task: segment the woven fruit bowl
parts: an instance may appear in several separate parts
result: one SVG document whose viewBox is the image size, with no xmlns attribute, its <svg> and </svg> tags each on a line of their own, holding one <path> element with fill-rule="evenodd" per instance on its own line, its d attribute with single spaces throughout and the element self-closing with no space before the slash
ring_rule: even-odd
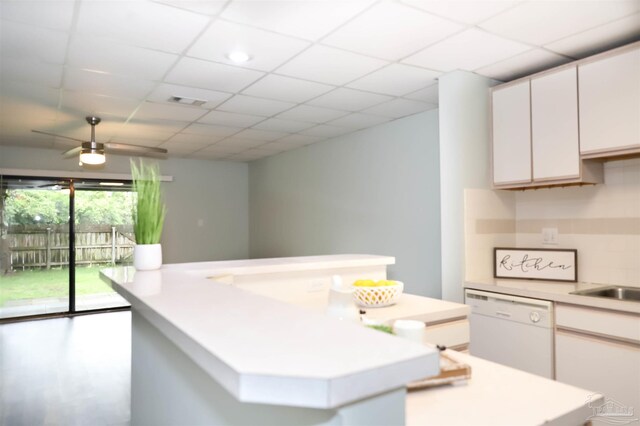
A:
<svg viewBox="0 0 640 426">
<path fill-rule="evenodd" d="M 395 304 L 400 297 L 403 291 L 403 283 L 399 281 L 386 281 L 385 285 L 366 285 L 359 286 L 354 284 L 354 301 L 360 306 L 368 308 L 374 308 L 387 306 Z"/>
</svg>

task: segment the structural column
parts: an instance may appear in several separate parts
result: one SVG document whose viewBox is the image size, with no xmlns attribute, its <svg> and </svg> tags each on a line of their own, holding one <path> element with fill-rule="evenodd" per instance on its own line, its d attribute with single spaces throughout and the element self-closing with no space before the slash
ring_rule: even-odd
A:
<svg viewBox="0 0 640 426">
<path fill-rule="evenodd" d="M 441 213 L 442 292 L 442 299 L 458 302 L 463 301 L 463 283 L 465 278 L 464 235 L 464 190 L 468 188 L 490 188 L 490 132 L 489 89 L 496 81 L 465 71 L 454 71 L 439 78 L 439 105 Z"/>
</svg>

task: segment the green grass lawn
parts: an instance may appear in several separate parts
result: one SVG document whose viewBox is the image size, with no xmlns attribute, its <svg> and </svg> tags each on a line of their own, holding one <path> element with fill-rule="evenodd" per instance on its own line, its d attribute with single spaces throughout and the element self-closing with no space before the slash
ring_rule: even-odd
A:
<svg viewBox="0 0 640 426">
<path fill-rule="evenodd" d="M 8 275 L 0 275 L 0 306 L 4 306 L 7 301 L 23 299 L 34 299 L 64 297 L 68 297 L 68 269 L 54 269 L 46 270 L 17 271 Z M 99 278 L 99 270 L 105 266 L 98 267 L 76 267 L 76 294 L 82 295 L 113 292 L 112 288 Z"/>
</svg>

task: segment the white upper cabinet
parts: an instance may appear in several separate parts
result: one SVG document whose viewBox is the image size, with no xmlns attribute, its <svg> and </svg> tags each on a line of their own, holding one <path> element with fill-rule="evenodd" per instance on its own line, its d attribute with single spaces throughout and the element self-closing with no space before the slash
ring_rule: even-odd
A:
<svg viewBox="0 0 640 426">
<path fill-rule="evenodd" d="M 579 65 L 580 146 L 581 154 L 591 157 L 602 156 L 613 153 L 623 154 L 629 152 L 640 151 L 640 45 L 619 54 Z"/>
<path fill-rule="evenodd" d="M 531 182 L 531 150 L 530 91 L 529 80 L 517 84 L 497 89 L 492 92 L 493 170 L 493 179 L 496 186 L 508 184 L 525 183 Z"/>
<path fill-rule="evenodd" d="M 533 176 L 533 181 L 543 181 L 579 178 L 581 169 L 579 146 L 578 115 L 577 68 L 573 66 L 562 70 L 542 75 L 531 80 L 531 105 Z"/>
</svg>

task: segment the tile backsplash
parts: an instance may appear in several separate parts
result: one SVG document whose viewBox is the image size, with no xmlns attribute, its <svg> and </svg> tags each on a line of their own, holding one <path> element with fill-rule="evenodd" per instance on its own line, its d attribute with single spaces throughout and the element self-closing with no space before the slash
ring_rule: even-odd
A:
<svg viewBox="0 0 640 426">
<path fill-rule="evenodd" d="M 486 245 L 493 242 L 513 242 L 518 247 L 578 248 L 578 276 L 580 281 L 605 284 L 614 284 L 640 287 L 640 159 L 605 162 L 605 183 L 601 185 L 531 190 L 512 193 L 513 209 L 497 207 L 491 193 L 501 194 L 507 191 L 468 190 L 465 194 L 465 234 L 467 247 L 467 279 L 481 278 L 492 274 L 490 262 L 488 267 L 483 264 L 491 259 L 485 253 L 478 258 L 473 258 L 480 252 L 492 251 Z M 558 228 L 558 244 L 542 244 L 542 228 Z M 498 195 L 509 204 L 509 195 Z M 482 203 L 492 203 L 492 207 L 478 207 Z"/>
</svg>

